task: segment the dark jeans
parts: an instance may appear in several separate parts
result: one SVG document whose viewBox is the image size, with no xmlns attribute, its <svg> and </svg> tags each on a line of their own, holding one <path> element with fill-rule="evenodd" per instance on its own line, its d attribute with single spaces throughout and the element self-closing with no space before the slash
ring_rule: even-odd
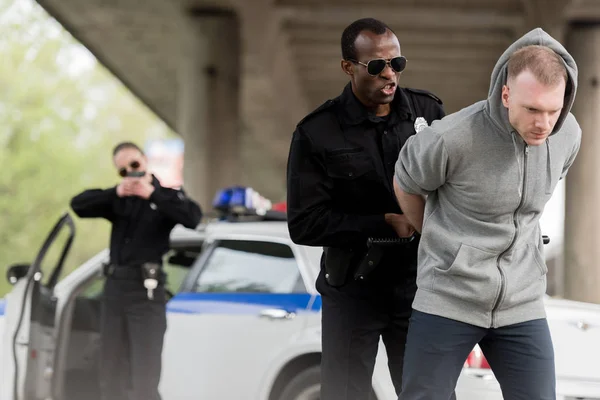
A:
<svg viewBox="0 0 600 400">
<path fill-rule="evenodd" d="M 321 400 L 368 400 L 372 392 L 372 378 L 380 336 L 385 344 L 389 368 L 396 391 L 400 393 L 405 342 L 416 288 L 415 277 L 396 279 L 381 273 L 370 276 L 364 281 L 351 280 L 342 287 L 332 287 L 325 280 L 322 270 L 315 284 L 322 297 L 322 349 L 321 372 Z M 401 266 L 393 265 L 399 270 Z"/>
<path fill-rule="evenodd" d="M 161 372 L 161 358 L 164 334 L 166 330 L 166 303 L 164 286 L 160 285 L 154 292 L 154 300 L 149 300 L 141 280 L 119 280 L 108 278 L 105 284 L 101 307 L 101 345 L 100 378 L 102 400 L 159 400 L 158 386 Z"/>
<path fill-rule="evenodd" d="M 546 319 L 540 319 L 494 329 L 483 328 L 414 310 L 411 318 L 406 351 L 402 393 L 399 400 L 448 400 L 455 387 L 464 362 L 472 349 L 478 342 L 500 385 L 505 400 L 555 400 L 555 371 L 553 345 Z"/>
</svg>

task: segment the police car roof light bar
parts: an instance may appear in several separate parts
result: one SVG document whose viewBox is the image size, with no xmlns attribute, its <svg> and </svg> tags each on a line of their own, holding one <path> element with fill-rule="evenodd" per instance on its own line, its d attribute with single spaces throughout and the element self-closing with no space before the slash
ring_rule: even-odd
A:
<svg viewBox="0 0 600 400">
<path fill-rule="evenodd" d="M 229 221 L 286 221 L 287 217 L 285 212 L 273 209 L 272 202 L 259 194 L 259 193 L 251 188 L 240 186 L 234 186 L 219 190 L 215 196 L 213 202 L 213 208 L 220 213 L 220 218 Z"/>
</svg>

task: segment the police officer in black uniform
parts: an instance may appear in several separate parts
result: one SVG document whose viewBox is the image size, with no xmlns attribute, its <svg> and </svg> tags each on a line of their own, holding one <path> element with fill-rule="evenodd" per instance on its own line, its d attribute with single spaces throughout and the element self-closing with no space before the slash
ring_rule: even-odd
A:
<svg viewBox="0 0 600 400">
<path fill-rule="evenodd" d="M 158 391 L 161 369 L 161 356 L 166 323 L 165 274 L 161 271 L 162 257 L 169 249 L 170 232 L 177 223 L 190 228 L 196 227 L 201 218 L 201 208 L 182 191 L 162 187 L 156 177 L 146 172 L 147 160 L 140 148 L 132 142 L 124 142 L 116 146 L 113 152 L 113 161 L 123 180 L 118 186 L 103 190 L 97 189 L 86 190 L 72 199 L 71 207 L 78 216 L 84 218 L 105 218 L 113 224 L 110 242 L 110 262 L 104 269 L 106 279 L 101 306 L 101 347 L 100 378 L 102 400 L 132 399 L 139 400 L 160 400 Z"/>
<path fill-rule="evenodd" d="M 320 273 L 315 284 L 322 297 L 322 327 L 321 400 L 368 400 L 372 390 L 371 382 L 380 336 L 385 344 L 392 378 L 397 394 L 401 388 L 404 349 L 412 303 L 416 290 L 416 271 L 418 238 L 397 204 L 393 189 L 394 166 L 401 148 L 408 138 L 425 125 L 444 116 L 442 102 L 434 95 L 426 91 L 398 87 L 399 77 L 406 65 L 398 40 L 390 28 L 380 21 L 368 18 L 356 21 L 345 29 L 342 36 L 342 69 L 351 79 L 340 96 L 323 104 L 299 123 L 292 139 L 287 170 L 288 210 L 288 226 L 292 240 L 299 244 L 324 247 Z M 408 244 L 396 243 L 400 237 L 413 239 Z"/>
</svg>

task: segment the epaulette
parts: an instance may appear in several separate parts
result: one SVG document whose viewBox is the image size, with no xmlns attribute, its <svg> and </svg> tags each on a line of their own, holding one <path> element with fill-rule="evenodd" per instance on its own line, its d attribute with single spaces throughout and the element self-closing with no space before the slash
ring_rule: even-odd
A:
<svg viewBox="0 0 600 400">
<path fill-rule="evenodd" d="M 426 90 L 409 88 L 403 88 L 406 90 L 412 93 L 419 95 L 424 95 L 429 97 L 435 100 L 438 104 L 443 104 L 442 100 L 438 97 L 432 93 Z"/>
<path fill-rule="evenodd" d="M 297 126 L 299 126 L 312 117 L 319 114 L 325 110 L 329 109 L 330 108 L 336 103 L 336 99 L 329 99 L 324 103 L 308 114 L 299 122 L 298 122 Z"/>
</svg>

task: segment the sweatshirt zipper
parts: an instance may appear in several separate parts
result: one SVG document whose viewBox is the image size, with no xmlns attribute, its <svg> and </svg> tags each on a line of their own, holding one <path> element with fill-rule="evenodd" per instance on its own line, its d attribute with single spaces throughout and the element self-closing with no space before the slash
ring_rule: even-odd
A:
<svg viewBox="0 0 600 400">
<path fill-rule="evenodd" d="M 529 147 L 527 143 L 525 143 L 524 150 L 524 156 L 523 179 L 520 202 L 513 214 L 513 222 L 515 229 L 515 233 L 509 245 L 497 258 L 497 267 L 500 274 L 500 281 L 501 285 L 499 293 L 492 310 L 491 327 L 495 329 L 495 314 L 505 295 L 506 277 L 500 265 L 501 258 L 512 249 L 516 241 L 518 234 L 518 225 L 517 214 L 523 205 L 526 194 L 527 170 L 527 164 L 529 151 Z"/>
</svg>

